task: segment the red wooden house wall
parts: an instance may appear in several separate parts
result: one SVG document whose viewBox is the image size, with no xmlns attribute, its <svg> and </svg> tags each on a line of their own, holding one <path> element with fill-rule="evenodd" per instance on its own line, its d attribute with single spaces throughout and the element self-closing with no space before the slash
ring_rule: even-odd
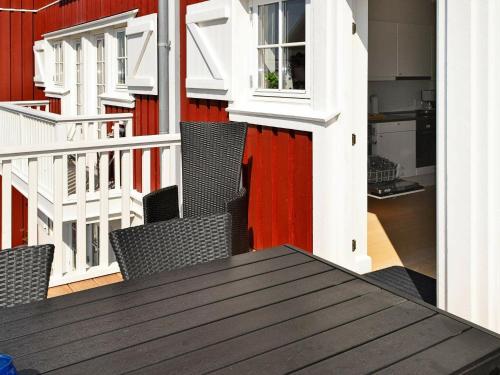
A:
<svg viewBox="0 0 500 375">
<path fill-rule="evenodd" d="M 33 70 L 33 37 L 34 13 L 16 13 L 0 11 L 0 101 L 23 100 L 30 100 L 34 98 Z M 17 246 L 25 243 L 27 232 L 27 199 L 14 188 L 12 194 L 12 210 L 14 214 L 12 220 L 12 245 Z M 33 0 L 0 0 L 0 8 L 16 8 L 33 9 Z M 1 220 L 2 192 L 0 188 L 0 224 Z M 0 244 L 2 235 L 0 230 Z M 0 185 L 2 180 L 0 175 Z"/>
<path fill-rule="evenodd" d="M 312 136 L 308 133 L 250 125 L 244 159 L 244 180 L 249 192 L 249 226 L 252 247 L 259 249 L 284 243 L 290 243 L 307 250 L 312 250 Z M 0 12 L 0 100 L 18 100 L 45 99 L 43 89 L 35 88 L 32 81 L 33 73 L 33 41 L 41 39 L 42 34 L 134 9 L 139 9 L 139 16 L 157 12 L 157 0 L 65 0 L 36 14 Z M 228 121 L 227 102 L 187 99 L 184 83 L 186 75 L 186 40 L 184 19 L 187 5 L 202 1 L 198 0 L 180 0 L 181 78 L 181 120 L 206 121 Z M 134 135 L 158 134 L 158 107 L 157 96 L 137 96 L 136 107 L 132 110 L 107 106 L 107 113 L 132 111 L 134 115 Z M 12 8 L 38 9 L 52 0 L 0 0 L 0 7 Z M 152 153 L 152 190 L 159 186 L 158 154 Z M 134 185 L 141 189 L 141 162 L 136 157 Z M 50 99 L 51 111 L 60 114 L 60 102 L 56 99 Z M 26 199 L 15 192 L 19 208 L 26 207 Z M 16 222 L 25 220 L 24 215 L 14 218 Z"/>
<path fill-rule="evenodd" d="M 249 227 L 251 244 L 256 250 L 285 243 L 292 244 L 312 252 L 312 137 L 310 133 L 250 125 L 248 132 L 244 160 L 244 182 L 249 192 Z M 187 5 L 200 2 L 203 0 L 180 0 L 180 18 L 181 62 L 180 66 L 181 92 L 181 120 L 192 121 L 228 121 L 227 102 L 187 98 L 185 86 L 186 68 L 186 36 L 185 17 Z"/>
</svg>

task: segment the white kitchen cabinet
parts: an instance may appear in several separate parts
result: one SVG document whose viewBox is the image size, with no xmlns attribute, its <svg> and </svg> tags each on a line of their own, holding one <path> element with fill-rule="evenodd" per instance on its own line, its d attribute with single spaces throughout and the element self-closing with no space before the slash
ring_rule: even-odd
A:
<svg viewBox="0 0 500 375">
<path fill-rule="evenodd" d="M 432 45 L 432 29 L 430 26 L 405 24 L 398 24 L 398 30 L 397 34 L 398 44 L 397 62 L 398 68 L 398 77 L 432 77 Z"/>
<path fill-rule="evenodd" d="M 376 143 L 372 149 L 373 154 L 386 158 L 399 165 L 399 177 L 408 177 L 416 175 L 416 121 L 401 121 L 399 122 L 391 122 L 374 124 L 375 130 L 375 137 Z"/>
<path fill-rule="evenodd" d="M 369 80 L 394 80 L 397 74 L 397 33 L 398 29 L 396 23 L 369 21 Z"/>
<path fill-rule="evenodd" d="M 433 77 L 433 30 L 432 26 L 406 24 L 389 22 L 369 21 L 369 80 L 375 81 L 386 80 L 395 80 L 396 78 L 413 77 Z"/>
</svg>

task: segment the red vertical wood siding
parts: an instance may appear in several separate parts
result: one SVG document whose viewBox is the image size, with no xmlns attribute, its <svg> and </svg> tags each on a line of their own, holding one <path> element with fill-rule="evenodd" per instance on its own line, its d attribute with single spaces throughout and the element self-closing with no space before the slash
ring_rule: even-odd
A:
<svg viewBox="0 0 500 375">
<path fill-rule="evenodd" d="M 23 245 L 27 244 L 27 216 L 28 202 L 26 198 L 19 192 L 15 189 L 13 189 L 12 194 L 12 214 L 13 212 L 12 220 L 12 247 Z M 1 218 L 2 202 L 2 192 L 0 188 L 0 228 L 1 230 L 1 224 L 2 216 Z M 0 230 L 0 245 L 2 240 L 2 231 Z M 0 175 L 0 185 L 1 187 L 2 178 Z"/>
<path fill-rule="evenodd" d="M 286 243 L 290 243 L 308 251 L 312 251 L 312 232 L 313 228 L 312 209 L 312 139 L 311 133 L 250 125 L 247 138 L 244 159 L 244 181 L 249 193 L 249 229 L 251 245 L 255 250 Z M 185 21 L 186 7 L 202 0 L 180 0 L 180 46 L 181 64 L 180 68 L 181 108 L 181 121 L 228 121 L 227 102 L 187 98 L 185 85 L 186 71 L 186 32 Z"/>
</svg>

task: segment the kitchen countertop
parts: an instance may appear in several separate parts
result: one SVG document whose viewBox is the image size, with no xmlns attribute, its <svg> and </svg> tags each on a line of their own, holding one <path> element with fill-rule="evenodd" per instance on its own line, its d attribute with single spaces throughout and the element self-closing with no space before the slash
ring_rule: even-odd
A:
<svg viewBox="0 0 500 375">
<path fill-rule="evenodd" d="M 368 122 L 369 124 L 389 122 L 404 121 L 409 121 L 416 120 L 417 116 L 416 111 L 408 111 L 406 112 L 390 112 L 382 113 L 375 115 L 368 115 Z"/>
</svg>

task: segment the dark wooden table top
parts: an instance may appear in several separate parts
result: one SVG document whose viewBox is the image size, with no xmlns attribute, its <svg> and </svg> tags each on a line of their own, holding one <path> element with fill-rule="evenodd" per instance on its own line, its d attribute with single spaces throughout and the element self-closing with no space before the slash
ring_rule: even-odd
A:
<svg viewBox="0 0 500 375">
<path fill-rule="evenodd" d="M 148 278 L 120 283 L 7 310 L 0 312 L 0 351 L 13 355 L 20 374 L 38 373 L 65 374 L 112 374 L 128 372 L 139 374 L 193 374 L 209 372 L 239 374 L 274 374 L 295 372 L 305 374 L 360 374 L 372 372 L 395 374 L 470 372 L 480 374 L 492 372 L 500 362 L 500 338 L 423 303 L 403 297 L 365 280 L 361 277 L 288 247 L 283 246 L 267 251 L 252 253 L 172 272 L 165 272 Z"/>
</svg>

